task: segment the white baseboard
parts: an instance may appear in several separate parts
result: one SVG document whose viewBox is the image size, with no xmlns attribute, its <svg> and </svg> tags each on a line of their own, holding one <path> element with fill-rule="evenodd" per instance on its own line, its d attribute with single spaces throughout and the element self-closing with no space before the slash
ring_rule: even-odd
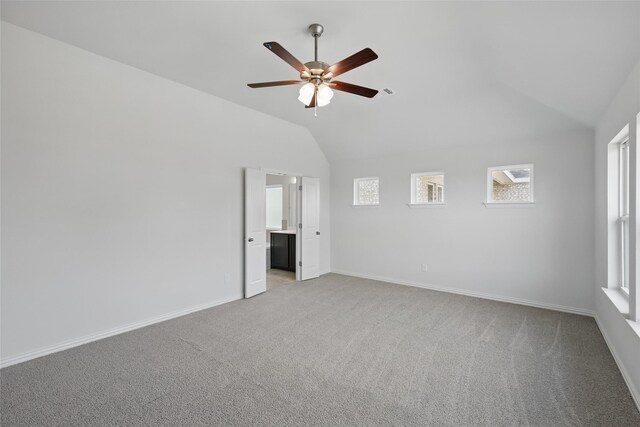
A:
<svg viewBox="0 0 640 427">
<path fill-rule="evenodd" d="M 338 270 L 334 270 L 333 273 L 390 283 L 403 285 L 444 292 L 462 295 L 510 303 L 529 306 L 557 311 L 594 317 L 594 312 L 586 309 L 559 305 L 517 298 L 479 292 L 456 288 L 428 284 L 385 277 Z"/>
<path fill-rule="evenodd" d="M 6 367 L 44 356 L 105 338 L 137 329 L 153 324 L 168 320 L 237 300 L 242 299 L 242 294 L 230 297 L 224 298 L 212 301 L 169 313 L 157 316 L 144 320 L 128 324 L 93 334 L 69 340 L 50 346 L 30 351 L 4 359 L 0 360 L 0 368 Z"/>
<path fill-rule="evenodd" d="M 623 378 L 639 411 L 640 409 L 640 392 L 631 381 L 630 377 L 620 359 L 611 341 L 596 314 L 594 317 L 597 325 L 614 359 L 618 368 L 621 373 Z"/>
</svg>

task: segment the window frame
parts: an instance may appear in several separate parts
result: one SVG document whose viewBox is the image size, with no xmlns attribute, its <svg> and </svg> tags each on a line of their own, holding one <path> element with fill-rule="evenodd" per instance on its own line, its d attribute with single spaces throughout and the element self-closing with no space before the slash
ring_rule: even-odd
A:
<svg viewBox="0 0 640 427">
<path fill-rule="evenodd" d="M 354 178 L 353 183 L 353 202 L 352 206 L 380 206 L 380 180 L 378 176 L 370 176 L 368 177 L 360 177 Z M 376 180 L 378 183 L 378 203 L 360 203 L 359 198 L 359 183 L 363 181 L 369 181 L 372 180 Z"/>
<path fill-rule="evenodd" d="M 446 204 L 444 187 L 445 173 L 441 171 L 436 172 L 423 172 L 411 173 L 411 191 L 410 206 L 438 205 L 442 205 Z M 417 178 L 424 176 L 440 176 L 440 174 L 443 178 L 443 184 L 441 185 L 434 183 L 432 184 L 433 188 L 433 192 L 437 195 L 439 188 L 442 192 L 442 200 L 435 202 L 417 202 L 417 188 L 416 184 Z"/>
<path fill-rule="evenodd" d="M 527 164 L 523 164 L 511 165 L 488 167 L 487 170 L 486 193 L 486 199 L 485 203 L 488 205 L 507 205 L 530 204 L 535 204 L 534 187 L 535 176 L 534 173 L 534 163 L 529 163 Z M 501 171 L 510 170 L 513 169 L 530 169 L 529 192 L 529 196 L 528 200 L 508 201 L 510 200 L 493 200 L 493 178 L 492 173 L 495 171 Z"/>
<path fill-rule="evenodd" d="M 629 273 L 630 253 L 629 240 L 630 242 L 629 205 L 630 175 L 629 167 L 630 165 L 630 159 L 629 136 L 627 135 L 618 143 L 618 216 L 617 220 L 618 224 L 618 240 L 620 253 L 618 261 L 619 275 L 619 279 L 618 288 L 628 296 L 629 294 Z"/>
</svg>

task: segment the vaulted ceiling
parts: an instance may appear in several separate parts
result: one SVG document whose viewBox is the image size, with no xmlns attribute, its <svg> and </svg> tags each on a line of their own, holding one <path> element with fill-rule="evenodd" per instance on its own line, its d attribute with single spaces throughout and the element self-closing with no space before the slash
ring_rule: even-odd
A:
<svg viewBox="0 0 640 427">
<path fill-rule="evenodd" d="M 640 57 L 640 2 L 198 2 L 2 2 L 3 20 L 308 128 L 330 160 L 379 156 L 425 150 L 435 146 L 520 141 L 557 132 L 593 127 Z M 324 24 L 325 32 L 320 40 L 319 59 L 332 64 L 367 46 L 379 54 L 379 59 L 340 77 L 344 81 L 378 89 L 393 88 L 395 95 L 380 94 L 373 100 L 338 92 L 329 106 L 319 109 L 317 118 L 297 100 L 298 86 L 251 89 L 245 83 L 297 78 L 297 72 L 262 46 L 262 42 L 276 40 L 303 62 L 313 59 L 313 40 L 305 30 L 313 22 Z"/>
</svg>

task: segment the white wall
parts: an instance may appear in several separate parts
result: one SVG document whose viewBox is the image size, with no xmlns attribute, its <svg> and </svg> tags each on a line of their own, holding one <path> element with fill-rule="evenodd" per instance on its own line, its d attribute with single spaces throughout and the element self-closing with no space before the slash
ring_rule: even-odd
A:
<svg viewBox="0 0 640 427">
<path fill-rule="evenodd" d="M 332 270 L 347 273 L 435 287 L 510 300 L 519 300 L 589 313 L 593 308 L 593 134 L 585 129 L 570 133 L 551 136 L 525 142 L 510 142 L 490 147 L 453 147 L 398 157 L 332 163 L 331 183 L 332 213 Z M 536 206 L 532 207 L 485 207 L 487 167 L 534 162 Z M 445 207 L 410 209 L 410 173 L 445 171 Z M 380 207 L 352 207 L 353 177 L 380 176 Z M 422 262 L 428 265 L 427 273 L 420 272 Z"/>
<path fill-rule="evenodd" d="M 268 168 L 298 172 L 321 178 L 321 222 L 322 226 L 321 273 L 329 272 L 329 164 L 306 129 L 8 24 L 2 23 L 2 348 L 1 359 L 5 364 L 46 349 L 117 328 L 198 306 L 239 298 L 242 292 L 243 228 L 243 167 Z"/>
<path fill-rule="evenodd" d="M 594 260 L 596 288 L 595 300 L 598 323 L 612 350 L 638 405 L 640 406 L 640 336 L 634 331 L 631 323 L 617 309 L 601 288 L 616 285 L 608 283 L 608 251 L 607 233 L 608 229 L 607 212 L 607 145 L 625 125 L 630 124 L 630 144 L 637 146 L 636 118 L 640 110 L 640 61 L 639 61 L 597 125 L 595 135 L 595 174 L 596 178 L 595 193 L 595 256 Z M 632 259 L 631 263 L 637 275 L 637 262 Z M 640 324 L 635 322 L 636 331 L 640 331 Z M 638 185 L 631 182 L 632 189 Z M 633 246 L 638 247 L 638 242 Z"/>
</svg>

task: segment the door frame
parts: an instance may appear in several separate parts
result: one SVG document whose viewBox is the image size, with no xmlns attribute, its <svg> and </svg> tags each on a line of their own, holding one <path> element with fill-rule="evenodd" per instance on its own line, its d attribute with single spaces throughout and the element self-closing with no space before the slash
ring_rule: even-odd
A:
<svg viewBox="0 0 640 427">
<path fill-rule="evenodd" d="M 299 267 L 299 263 L 301 258 L 302 248 L 301 235 L 299 226 L 300 222 L 302 208 L 301 199 L 300 181 L 304 174 L 295 172 L 260 167 L 258 169 L 262 171 L 266 174 L 287 176 L 296 178 L 296 183 L 297 187 L 296 192 L 296 222 L 295 227 L 296 233 L 296 269 L 295 276 L 297 281 L 301 281 L 301 270 Z M 244 261 L 246 264 L 246 259 Z"/>
</svg>

